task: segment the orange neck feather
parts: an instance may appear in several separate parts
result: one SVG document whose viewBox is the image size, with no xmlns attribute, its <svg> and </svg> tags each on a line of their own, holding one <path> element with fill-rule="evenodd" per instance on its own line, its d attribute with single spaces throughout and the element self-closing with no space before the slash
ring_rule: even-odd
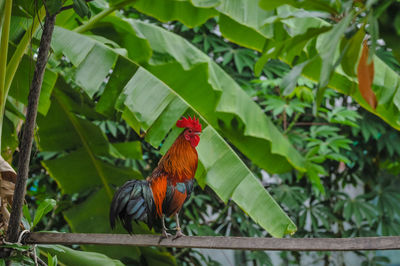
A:
<svg viewBox="0 0 400 266">
<path fill-rule="evenodd" d="M 197 167 L 198 161 L 198 157 L 197 152 L 195 148 L 191 146 L 189 141 L 187 141 L 182 133 L 175 141 L 168 151 L 161 159 L 159 163 L 158 168 L 167 175 L 168 178 L 174 185 L 179 182 L 184 182 L 193 178 L 195 174 Z"/>
</svg>

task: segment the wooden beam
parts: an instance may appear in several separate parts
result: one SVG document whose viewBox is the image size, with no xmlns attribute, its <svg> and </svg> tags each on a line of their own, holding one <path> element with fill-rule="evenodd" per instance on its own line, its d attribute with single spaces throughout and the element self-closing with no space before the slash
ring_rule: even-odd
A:
<svg viewBox="0 0 400 266">
<path fill-rule="evenodd" d="M 139 235 L 117 234 L 95 234 L 73 233 L 31 233 L 25 238 L 24 243 L 29 244 L 64 244 L 68 245 L 77 244 L 114 245 L 145 246 L 157 246 L 166 247 L 189 248 L 222 249 L 266 250 L 272 250 L 279 251 L 283 250 L 298 251 L 344 251 L 367 250 L 389 250 L 400 249 L 400 236 L 384 237 L 337 238 L 262 238 L 240 237 L 226 237 L 218 236 L 214 237 L 208 236 L 187 236 L 176 239 L 161 239 L 159 235 Z"/>
</svg>

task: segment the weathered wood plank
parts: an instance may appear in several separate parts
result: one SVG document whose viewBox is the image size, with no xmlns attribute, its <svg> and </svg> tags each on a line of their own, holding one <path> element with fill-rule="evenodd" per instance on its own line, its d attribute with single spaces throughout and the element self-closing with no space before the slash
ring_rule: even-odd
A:
<svg viewBox="0 0 400 266">
<path fill-rule="evenodd" d="M 187 236 L 176 239 L 161 239 L 159 235 L 138 235 L 116 234 L 94 234 L 72 233 L 30 233 L 25 239 L 25 244 L 84 244 L 107 245 L 153 246 L 185 248 L 227 249 L 262 250 L 280 250 L 303 251 L 343 251 L 366 250 L 387 250 L 400 249 L 400 237 L 396 236 L 388 237 L 371 237 L 349 238 L 264 238 L 238 237 L 231 237 L 191 236 Z"/>
</svg>

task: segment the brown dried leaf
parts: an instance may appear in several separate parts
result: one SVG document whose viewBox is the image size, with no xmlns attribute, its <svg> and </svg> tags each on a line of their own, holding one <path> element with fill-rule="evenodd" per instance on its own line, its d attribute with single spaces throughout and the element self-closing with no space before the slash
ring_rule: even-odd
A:
<svg viewBox="0 0 400 266">
<path fill-rule="evenodd" d="M 0 154 L 0 175 L 1 181 L 0 179 L 1 184 L 0 189 L 0 229 L 4 230 L 7 228 L 10 215 L 8 208 L 7 210 L 8 205 L 12 204 L 12 200 L 15 188 L 16 177 L 17 175 L 15 171 L 8 162 L 4 160 Z"/>
<path fill-rule="evenodd" d="M 15 171 L 10 165 L 7 161 L 6 162 L 0 154 L 0 171 L 2 175 L 3 179 L 7 180 L 14 183 L 16 182 L 16 179 L 17 175 Z"/>
<path fill-rule="evenodd" d="M 7 161 L 4 160 L 2 156 L 0 156 L 0 164 L 1 184 L 0 195 L 1 199 L 7 199 L 8 202 L 11 203 L 13 194 L 14 192 L 14 188 L 16 180 L 17 175 L 15 171 L 10 165 Z"/>
<path fill-rule="evenodd" d="M 372 89 L 372 85 L 374 76 L 374 65 L 372 60 L 368 65 L 368 47 L 365 40 L 364 40 L 362 52 L 359 62 L 357 70 L 357 74 L 359 85 L 359 90 L 363 97 L 373 109 L 376 109 L 377 104 L 377 100 L 375 95 Z"/>
<path fill-rule="evenodd" d="M 6 180 L 2 180 L 1 185 L 1 197 L 2 197 L 6 198 L 11 204 L 13 195 L 14 194 L 15 184 Z"/>
<path fill-rule="evenodd" d="M 8 226 L 10 217 L 10 213 L 7 208 L 6 204 L 2 204 L 0 208 L 0 229 L 3 229 L 3 232 L 5 232 Z"/>
</svg>

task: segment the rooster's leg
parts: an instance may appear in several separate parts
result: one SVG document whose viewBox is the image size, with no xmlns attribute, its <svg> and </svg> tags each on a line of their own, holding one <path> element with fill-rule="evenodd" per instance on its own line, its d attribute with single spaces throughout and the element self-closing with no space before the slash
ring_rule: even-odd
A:
<svg viewBox="0 0 400 266">
<path fill-rule="evenodd" d="M 179 221 L 179 213 L 176 213 L 175 216 L 177 226 L 176 229 L 177 231 L 174 237 L 174 239 L 176 239 L 180 237 L 185 236 L 182 232 L 181 229 Z"/>
<path fill-rule="evenodd" d="M 163 215 L 162 218 L 162 236 L 165 238 L 167 238 L 171 236 L 171 234 L 167 233 L 167 229 L 168 230 L 165 225 L 165 221 L 164 218 L 165 220 L 165 215 Z"/>
</svg>

